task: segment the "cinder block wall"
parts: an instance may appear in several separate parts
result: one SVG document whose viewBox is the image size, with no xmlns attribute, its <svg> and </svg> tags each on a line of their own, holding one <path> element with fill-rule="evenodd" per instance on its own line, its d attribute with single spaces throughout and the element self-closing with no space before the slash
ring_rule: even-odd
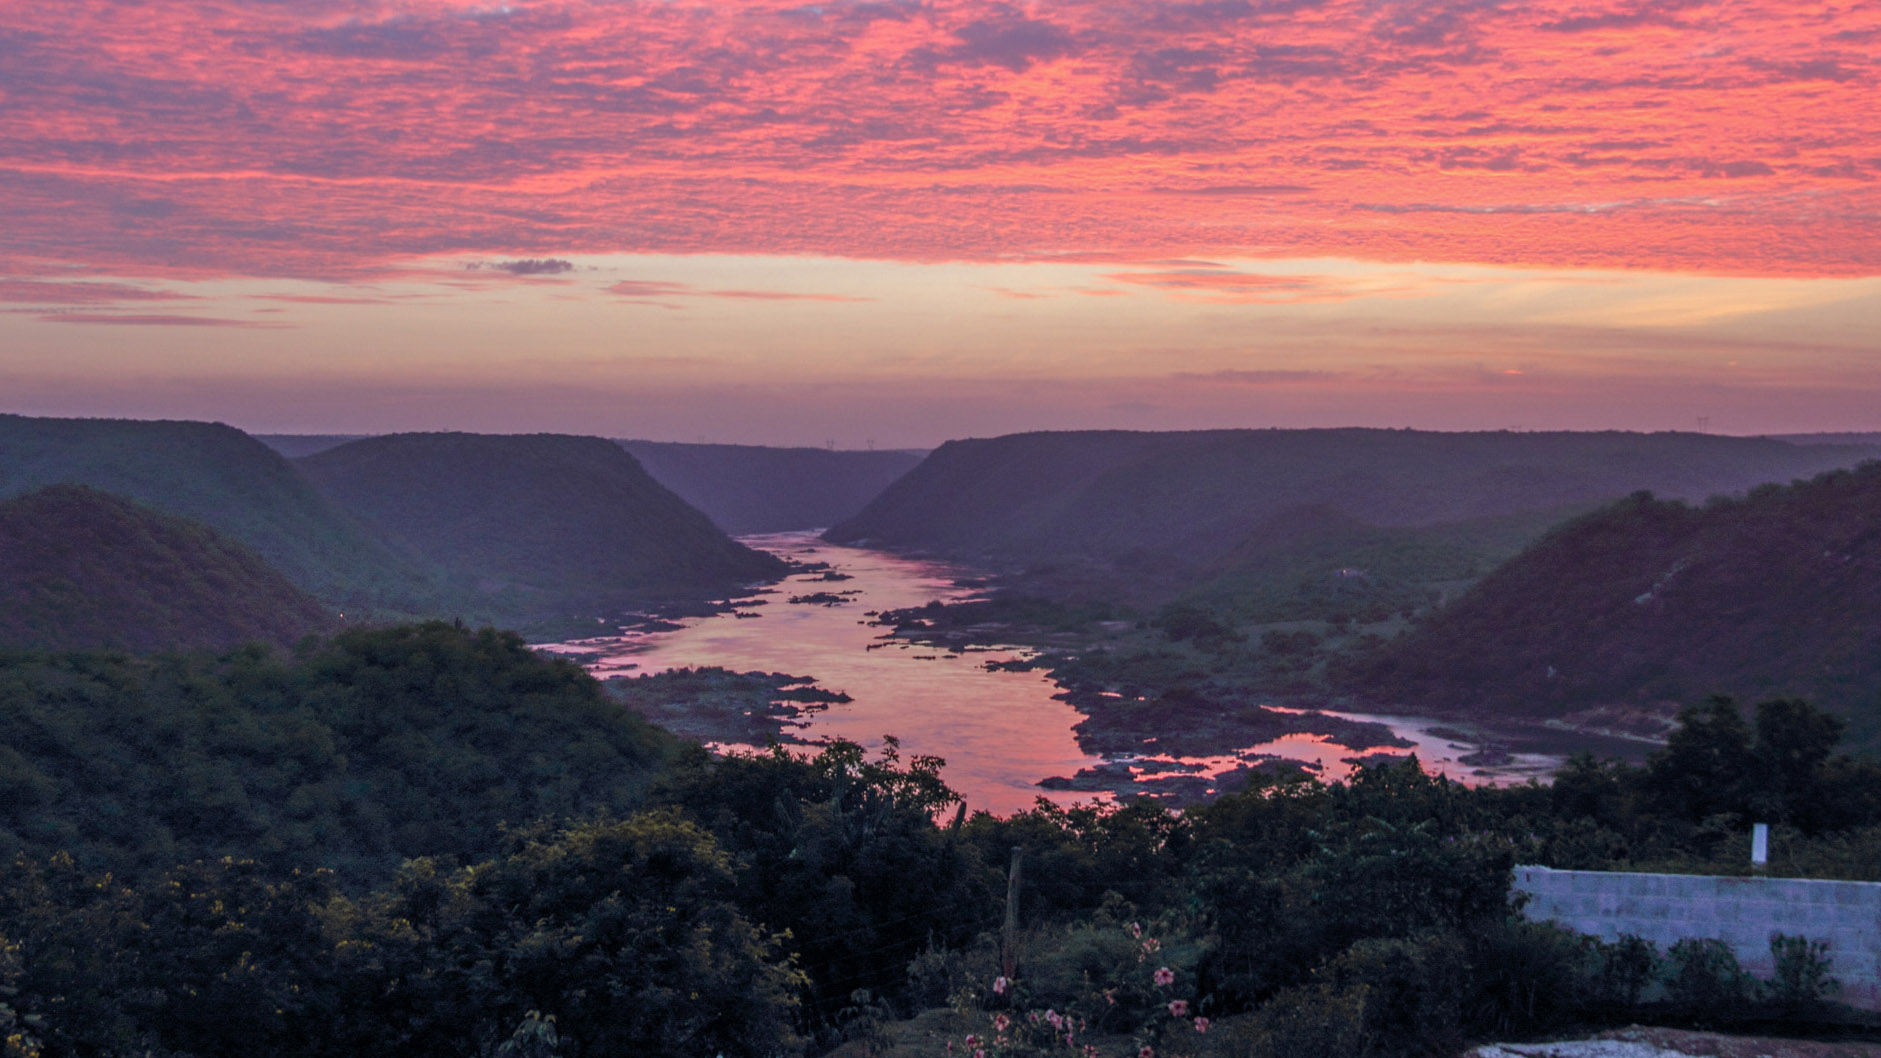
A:
<svg viewBox="0 0 1881 1058">
<path fill-rule="evenodd" d="M 1612 940 L 1629 933 L 1654 942 L 1664 951 L 1683 938 L 1718 939 L 1730 944 L 1744 969 L 1768 980 L 1773 969 L 1768 940 L 1777 933 L 1828 942 L 1832 974 L 1843 986 L 1833 998 L 1861 1009 L 1881 1010 L 1881 883 L 1795 879 L 1581 871 L 1519 865 L 1514 872 L 1513 889 L 1530 895 L 1523 914 L 1532 921 L 1552 920 L 1579 932 Z"/>
</svg>

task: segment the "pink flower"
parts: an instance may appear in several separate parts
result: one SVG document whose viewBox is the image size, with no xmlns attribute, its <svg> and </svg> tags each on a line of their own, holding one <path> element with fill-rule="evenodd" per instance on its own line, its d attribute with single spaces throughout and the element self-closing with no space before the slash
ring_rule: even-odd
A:
<svg viewBox="0 0 1881 1058">
<path fill-rule="evenodd" d="M 1099 1058 L 1099 1052 L 1095 1045 L 1086 1044 L 1083 1049 L 1082 1058 Z"/>
<path fill-rule="evenodd" d="M 978 1047 L 981 1041 L 977 1035 L 969 1034 L 965 1039 L 965 1045 L 970 1048 L 974 1048 Z"/>
<path fill-rule="evenodd" d="M 1151 937 L 1142 942 L 1142 948 L 1147 953 L 1154 953 L 1160 950 L 1161 945 L 1159 939 Z"/>
<path fill-rule="evenodd" d="M 1048 1009 L 1044 1016 L 1045 1021 L 1051 1025 L 1054 1029 L 1062 1029 L 1064 1024 L 1063 1017 L 1053 1010 Z"/>
<path fill-rule="evenodd" d="M 1129 924 L 1128 928 L 1133 938 L 1141 938 L 1141 926 L 1137 923 L 1133 922 Z"/>
<path fill-rule="evenodd" d="M 1207 1017 L 1199 1016 L 1194 1019 L 1194 1024 L 1195 1030 L 1199 1033 L 1206 1033 L 1210 1025 L 1210 1021 Z"/>
<path fill-rule="evenodd" d="M 1065 1042 L 1068 1047 L 1075 1047 L 1076 1045 L 1073 1033 L 1067 1032 L 1065 1036 Z"/>
<path fill-rule="evenodd" d="M 1168 1010 L 1171 1016 L 1179 1018 L 1188 1016 L 1189 1012 L 1189 1003 L 1185 1000 L 1177 999 L 1171 1001 L 1168 1005 Z"/>
<path fill-rule="evenodd" d="M 1155 1058 L 1155 1053 L 1152 1047 L 1145 1045 L 1138 1051 L 1138 1058 Z"/>
<path fill-rule="evenodd" d="M 1109 989 L 1104 992 L 1107 1004 L 1112 1005 L 1116 1004 L 1116 989 Z"/>
<path fill-rule="evenodd" d="M 1173 970 L 1165 966 L 1156 970 L 1153 975 L 1153 981 L 1158 986 L 1167 986 L 1172 984 L 1175 978 L 1175 974 Z"/>
<path fill-rule="evenodd" d="M 1010 983 L 1007 978 L 1003 976 L 998 976 L 993 983 L 993 992 L 998 995 L 1004 995 L 1007 991 Z"/>
<path fill-rule="evenodd" d="M 986 1052 L 982 1049 L 976 1049 L 974 1052 L 973 1058 L 986 1058 Z"/>
<path fill-rule="evenodd" d="M 1005 1013 L 1001 1013 L 994 1016 L 993 1022 L 996 1032 L 1003 1033 L 1010 1027 L 1011 1022 L 1009 1017 Z"/>
</svg>

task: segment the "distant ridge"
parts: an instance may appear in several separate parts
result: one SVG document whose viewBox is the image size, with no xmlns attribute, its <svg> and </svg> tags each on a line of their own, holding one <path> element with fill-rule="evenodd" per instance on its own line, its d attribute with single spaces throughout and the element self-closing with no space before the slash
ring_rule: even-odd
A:
<svg viewBox="0 0 1881 1058">
<path fill-rule="evenodd" d="M 0 646 L 52 650 L 107 648 L 135 651 L 231 647 L 254 640 L 285 644 L 336 625 L 333 612 L 293 585 L 246 546 L 199 523 L 164 514 L 82 485 L 55 485 L 0 502 Z"/>
<path fill-rule="evenodd" d="M 476 594 L 511 615 L 572 608 L 601 608 L 667 597 L 690 597 L 733 590 L 741 583 L 775 577 L 785 568 L 779 560 L 736 543 L 699 512 L 652 479 L 620 445 L 597 438 L 547 434 L 407 433 L 354 441 L 297 461 L 325 493 L 379 531 L 445 572 L 457 588 Z"/>
<path fill-rule="evenodd" d="M 920 463 L 925 453 L 917 451 L 840 451 L 815 448 L 622 440 L 617 442 L 637 459 L 651 476 L 704 513 L 729 534 L 744 534 L 826 528 L 857 514 L 889 485 Z"/>
<path fill-rule="evenodd" d="M 1203 564 L 1246 542 L 1249 530 L 1289 511 L 1310 507 L 1372 526 L 1418 527 L 1610 500 L 1641 488 L 1694 500 L 1852 464 L 1881 450 L 1684 433 L 1452 433 L 1354 428 L 1314 430 L 1245 430 L 1166 433 L 1094 432 L 1032 433 L 946 443 L 859 513 L 828 531 L 827 539 L 932 551 L 956 557 L 1024 561 L 1065 554 L 1124 556 L 1140 552 L 1180 556 L 1185 563 Z"/>
<path fill-rule="evenodd" d="M 1695 507 L 1638 494 L 1562 526 L 1486 577 L 1458 600 L 1348 669 L 1347 688 L 1374 700 L 1426 710 L 1549 718 L 1593 706 L 1687 704 L 1718 691 L 1749 701 L 1798 695 L 1854 720 L 1851 743 L 1881 746 L 1881 461 L 1792 485 L 1759 487 L 1746 497 Z"/>
<path fill-rule="evenodd" d="M 410 608 L 431 589 L 427 577 L 320 494 L 282 456 L 243 432 L 220 423 L 42 418 L 0 414 L 0 499 L 50 484 L 84 484 L 199 521 L 240 540 L 302 589 L 338 605 Z"/>
</svg>

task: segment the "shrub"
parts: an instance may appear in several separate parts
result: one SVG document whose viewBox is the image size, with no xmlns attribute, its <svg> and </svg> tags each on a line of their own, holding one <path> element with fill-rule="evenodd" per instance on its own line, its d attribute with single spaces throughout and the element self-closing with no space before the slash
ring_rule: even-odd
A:
<svg viewBox="0 0 1881 1058">
<path fill-rule="evenodd" d="M 1830 994 L 1840 989 L 1840 982 L 1829 975 L 1832 959 L 1827 953 L 1828 944 L 1799 936 L 1788 936 L 1778 933 L 1770 937 L 1770 948 L 1774 963 L 1774 977 L 1764 988 L 1768 997 L 1782 1012 L 1793 1016 L 1806 1013 L 1817 1006 Z"/>
<path fill-rule="evenodd" d="M 1676 942 L 1669 954 L 1671 973 L 1667 986 L 1668 996 L 1675 1008 L 1697 1021 L 1725 1021 L 1737 1016 L 1751 996 L 1751 978 L 1742 969 L 1731 948 L 1721 940 L 1688 938 Z"/>
</svg>

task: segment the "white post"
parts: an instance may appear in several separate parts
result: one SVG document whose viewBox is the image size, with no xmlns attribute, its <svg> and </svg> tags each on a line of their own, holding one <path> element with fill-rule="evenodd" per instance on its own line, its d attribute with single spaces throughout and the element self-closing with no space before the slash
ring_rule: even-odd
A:
<svg viewBox="0 0 1881 1058">
<path fill-rule="evenodd" d="M 1768 848 L 1769 828 L 1767 823 L 1757 823 L 1753 825 L 1751 856 L 1751 862 L 1755 865 L 1766 865 L 1768 858 Z"/>
</svg>

